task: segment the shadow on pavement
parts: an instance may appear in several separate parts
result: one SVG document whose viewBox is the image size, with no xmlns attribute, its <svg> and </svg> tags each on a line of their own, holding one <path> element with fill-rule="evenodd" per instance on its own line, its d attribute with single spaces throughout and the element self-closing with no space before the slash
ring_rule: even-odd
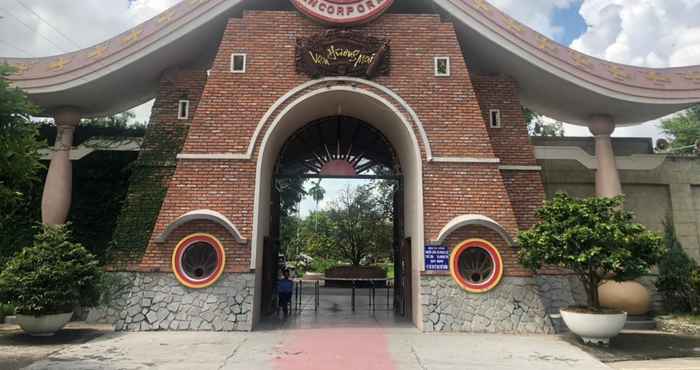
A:
<svg viewBox="0 0 700 370">
<path fill-rule="evenodd" d="M 0 369 L 5 370 L 11 370 L 20 369 L 30 365 L 35 362 L 42 360 L 54 353 L 69 345 L 78 345 L 83 344 L 107 334 L 109 331 L 92 328 L 72 328 L 68 327 L 49 337 L 34 337 L 26 334 L 19 329 L 4 330 L 0 331 Z"/>
<path fill-rule="evenodd" d="M 696 357 L 700 358 L 700 337 L 696 336 L 686 336 L 657 332 L 630 332 L 622 332 L 620 335 L 612 339 L 609 347 L 584 345 L 580 339 L 571 334 L 564 336 L 565 340 L 594 356 L 603 362 L 638 361 L 672 358 L 691 357 Z"/>
</svg>

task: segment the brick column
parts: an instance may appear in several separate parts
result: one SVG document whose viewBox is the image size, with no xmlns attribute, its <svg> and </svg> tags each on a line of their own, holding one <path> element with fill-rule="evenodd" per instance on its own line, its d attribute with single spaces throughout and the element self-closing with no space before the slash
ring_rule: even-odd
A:
<svg viewBox="0 0 700 370">
<path fill-rule="evenodd" d="M 611 116 L 600 115 L 591 117 L 589 128 L 595 139 L 595 148 L 597 161 L 596 182 L 596 195 L 600 197 L 614 197 L 622 194 L 622 189 L 618 171 L 616 164 L 615 156 L 611 140 L 611 135 L 616 127 Z"/>
<path fill-rule="evenodd" d="M 42 223 L 52 225 L 63 224 L 66 222 L 71 203 L 72 183 L 72 166 L 70 158 L 70 153 L 73 143 L 74 132 L 80 121 L 80 113 L 75 109 L 64 108 L 57 111 L 54 117 L 57 128 L 57 134 L 53 152 L 42 196 Z"/>
</svg>

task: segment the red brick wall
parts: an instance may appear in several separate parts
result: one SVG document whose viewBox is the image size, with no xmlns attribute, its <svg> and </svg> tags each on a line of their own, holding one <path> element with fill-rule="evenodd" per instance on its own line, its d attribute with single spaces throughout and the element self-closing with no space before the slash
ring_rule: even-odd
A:
<svg viewBox="0 0 700 370">
<path fill-rule="evenodd" d="M 518 94 L 517 82 L 506 76 L 486 76 L 474 75 L 473 78 L 475 90 L 481 109 L 483 118 L 486 123 L 492 146 L 496 154 L 501 160 L 502 164 L 511 165 L 537 165 L 533 147 L 530 142 L 527 129 Z M 489 113 L 490 109 L 498 109 L 501 113 L 501 128 L 491 128 L 489 122 Z"/>
<path fill-rule="evenodd" d="M 517 247 L 508 246 L 506 241 L 496 232 L 488 228 L 481 226 L 470 225 L 457 229 L 448 236 L 445 241 L 445 245 L 449 246 L 451 251 L 462 242 L 469 239 L 483 239 L 493 244 L 498 250 L 504 262 L 504 276 L 518 276 L 522 277 L 532 276 L 532 273 L 519 265 L 517 257 Z"/>
<path fill-rule="evenodd" d="M 457 157 L 494 158 L 496 154 L 509 155 L 505 149 L 507 140 L 514 140 L 509 150 L 527 140 L 527 133 L 515 126 L 490 136 L 468 69 L 451 23 L 442 23 L 438 15 L 416 15 L 388 14 L 366 27 L 370 35 L 391 39 L 392 53 L 391 75 L 378 77 L 375 81 L 394 91 L 413 108 L 423 123 L 435 157 Z M 297 37 L 308 36 L 322 30 L 320 26 L 295 12 L 252 11 L 244 13 L 243 19 L 230 19 L 184 147 L 184 153 L 245 153 L 258 123 L 272 104 L 291 89 L 309 80 L 308 76 L 296 72 L 294 61 L 295 42 Z M 143 266 L 155 267 L 168 265 L 163 259 L 173 247 L 174 239 L 163 243 L 154 243 L 153 239 L 178 217 L 190 210 L 208 208 L 222 213 L 234 223 L 246 239 L 252 239 L 255 169 L 259 145 L 256 145 L 252 160 L 180 160 L 158 219 Z M 519 225 L 512 205 L 506 182 L 496 164 L 439 163 L 426 161 L 425 149 L 421 144 L 424 174 L 425 239 L 432 240 L 453 217 L 465 214 L 483 214 L 497 221 L 514 237 Z M 451 56 L 451 77 L 435 77 L 433 65 L 435 56 Z M 247 53 L 247 72 L 243 74 L 229 73 L 231 53 Z M 486 83 L 477 85 L 484 96 L 493 96 L 495 105 L 514 100 L 509 96 L 501 97 L 498 88 Z M 504 112 L 504 123 L 517 121 L 510 105 Z M 524 157 L 513 157 L 512 164 L 534 164 Z M 516 94 L 515 86 L 511 83 L 507 94 Z M 236 269 L 243 269 L 242 261 L 232 263 Z M 421 137 L 414 126 L 416 137 Z"/>
<path fill-rule="evenodd" d="M 205 220 L 199 220 L 186 223 L 175 230 L 167 239 L 161 248 L 150 248 L 138 270 L 150 272 L 172 272 L 171 261 L 175 246 L 183 239 L 188 236 L 195 233 L 204 233 L 209 234 L 217 238 L 222 244 L 224 248 L 226 257 L 225 272 L 245 272 L 249 271 L 250 260 L 249 243 L 241 244 L 237 242 L 234 238 L 224 227 L 217 223 Z"/>
</svg>

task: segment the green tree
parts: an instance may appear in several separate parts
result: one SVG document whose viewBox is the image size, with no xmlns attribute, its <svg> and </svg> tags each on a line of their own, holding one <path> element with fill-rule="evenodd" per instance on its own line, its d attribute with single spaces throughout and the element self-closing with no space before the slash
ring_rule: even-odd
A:
<svg viewBox="0 0 700 370">
<path fill-rule="evenodd" d="M 527 108 L 523 108 L 523 112 L 528 128 L 529 135 L 532 136 L 559 137 L 563 137 L 564 135 L 563 123 L 559 121 L 549 122 L 545 121 L 542 115 Z"/>
<path fill-rule="evenodd" d="M 17 312 L 26 315 L 44 315 L 71 312 L 77 306 L 94 307 L 99 301 L 103 274 L 96 258 L 81 245 L 70 241 L 70 233 L 67 225 L 50 226 L 46 225 L 36 237 L 33 245 L 25 248 L 7 263 L 6 267 L 0 274 L 0 301 L 9 302 L 17 307 Z"/>
<path fill-rule="evenodd" d="M 332 203 L 327 212 L 333 225 L 332 238 L 335 242 L 336 253 L 343 259 L 347 260 L 355 266 L 359 266 L 364 258 L 369 256 L 386 257 L 391 254 L 392 236 L 392 226 L 391 221 L 387 219 L 374 191 L 371 186 L 361 186 L 353 190 L 347 189 L 341 193 L 336 201 Z"/>
<path fill-rule="evenodd" d="M 676 235 L 675 229 L 671 221 L 667 220 L 664 225 L 665 226 L 664 239 L 668 252 L 660 261 L 658 265 L 659 276 L 656 282 L 656 286 L 658 290 L 664 297 L 664 303 L 668 310 L 682 312 L 700 312 L 700 298 L 699 293 L 693 285 L 693 275 L 698 269 L 696 262 L 686 254 Z"/>
<path fill-rule="evenodd" d="M 595 310 L 600 309 L 598 287 L 602 281 L 612 275 L 617 282 L 636 278 L 646 273 L 666 253 L 661 238 L 641 225 L 633 222 L 633 214 L 622 209 L 624 197 L 575 199 L 559 192 L 541 208 L 536 212 L 542 222 L 527 231 L 521 232 L 518 236 L 518 243 L 521 248 L 519 258 L 521 264 L 535 272 L 546 265 L 558 266 L 570 270 L 578 276 L 587 293 L 589 306 Z"/>
<path fill-rule="evenodd" d="M 681 153 L 692 153 L 696 151 L 696 145 L 700 139 L 700 104 L 689 109 L 661 122 L 661 128 L 663 133 L 671 139 L 671 148 L 675 151 Z"/>
<path fill-rule="evenodd" d="M 123 129 L 130 128 L 134 129 L 145 128 L 146 124 L 141 122 L 136 122 L 130 123 L 135 117 L 135 113 L 128 111 L 105 117 L 87 118 L 81 120 L 81 126 L 86 126 L 104 128 L 118 128 Z"/>
<path fill-rule="evenodd" d="M 13 73 L 13 69 L 6 65 L 0 65 L 0 252 L 0 265 L 3 257 L 19 249 L 18 243 L 27 238 L 23 233 L 26 229 L 18 226 L 24 224 L 31 200 L 31 195 L 34 187 L 40 186 L 39 172 L 43 167 L 40 161 L 39 149 L 45 147 L 45 143 L 39 140 L 37 126 L 31 122 L 31 115 L 38 113 L 37 109 L 20 89 L 11 86 L 7 77 Z"/>
</svg>

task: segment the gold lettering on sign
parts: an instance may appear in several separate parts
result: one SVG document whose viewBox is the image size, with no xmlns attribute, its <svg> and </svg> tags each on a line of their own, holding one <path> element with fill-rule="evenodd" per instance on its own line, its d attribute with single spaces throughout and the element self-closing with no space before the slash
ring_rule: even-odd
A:
<svg viewBox="0 0 700 370">
<path fill-rule="evenodd" d="M 66 65 L 70 64 L 72 60 L 61 57 L 60 58 L 56 60 L 48 66 L 50 70 L 55 71 L 60 71 L 64 69 Z"/>
<path fill-rule="evenodd" d="M 491 9 L 488 4 L 485 0 L 475 0 L 473 1 L 477 8 L 482 12 L 490 15 L 491 11 Z"/>
<path fill-rule="evenodd" d="M 542 35 L 537 35 L 537 46 L 541 49 L 550 53 L 556 53 L 557 49 L 557 48 L 551 40 L 546 37 Z"/>
<path fill-rule="evenodd" d="M 140 39 L 140 37 L 143 32 L 143 30 L 132 30 L 129 35 L 125 36 L 122 40 L 122 44 L 125 45 L 129 44 L 136 41 Z"/>
<path fill-rule="evenodd" d="M 683 78 L 696 84 L 700 84 L 700 71 L 689 71 L 691 72 L 682 73 L 681 75 Z"/>
<path fill-rule="evenodd" d="M 92 52 L 88 54 L 88 59 L 93 59 L 101 57 L 107 51 L 107 47 L 101 46 L 97 46 Z"/>
<path fill-rule="evenodd" d="M 23 74 L 31 69 L 31 64 L 27 63 L 22 63 L 18 64 L 15 64 L 11 66 L 15 69 L 15 75 L 23 75 Z"/>
<path fill-rule="evenodd" d="M 370 65 L 374 60 L 375 54 L 367 55 L 369 54 L 364 54 L 359 50 L 352 50 L 344 48 L 338 48 L 333 45 L 328 47 L 325 55 L 309 51 L 311 57 L 314 64 L 321 65 L 331 65 L 331 61 L 336 61 L 345 59 L 355 67 L 362 65 Z"/>
<path fill-rule="evenodd" d="M 655 71 L 649 71 L 646 75 L 646 79 L 655 83 L 660 84 L 670 83 L 671 82 L 671 78 L 669 76 L 661 74 Z"/>
<path fill-rule="evenodd" d="M 614 79 L 622 81 L 625 81 L 631 78 L 631 75 L 623 68 L 619 66 L 613 65 L 608 65 L 608 72 L 612 75 Z"/>
<path fill-rule="evenodd" d="M 575 65 L 580 68 L 593 68 L 593 64 L 591 58 L 588 57 L 572 50 L 570 50 L 570 56 Z"/>
</svg>

